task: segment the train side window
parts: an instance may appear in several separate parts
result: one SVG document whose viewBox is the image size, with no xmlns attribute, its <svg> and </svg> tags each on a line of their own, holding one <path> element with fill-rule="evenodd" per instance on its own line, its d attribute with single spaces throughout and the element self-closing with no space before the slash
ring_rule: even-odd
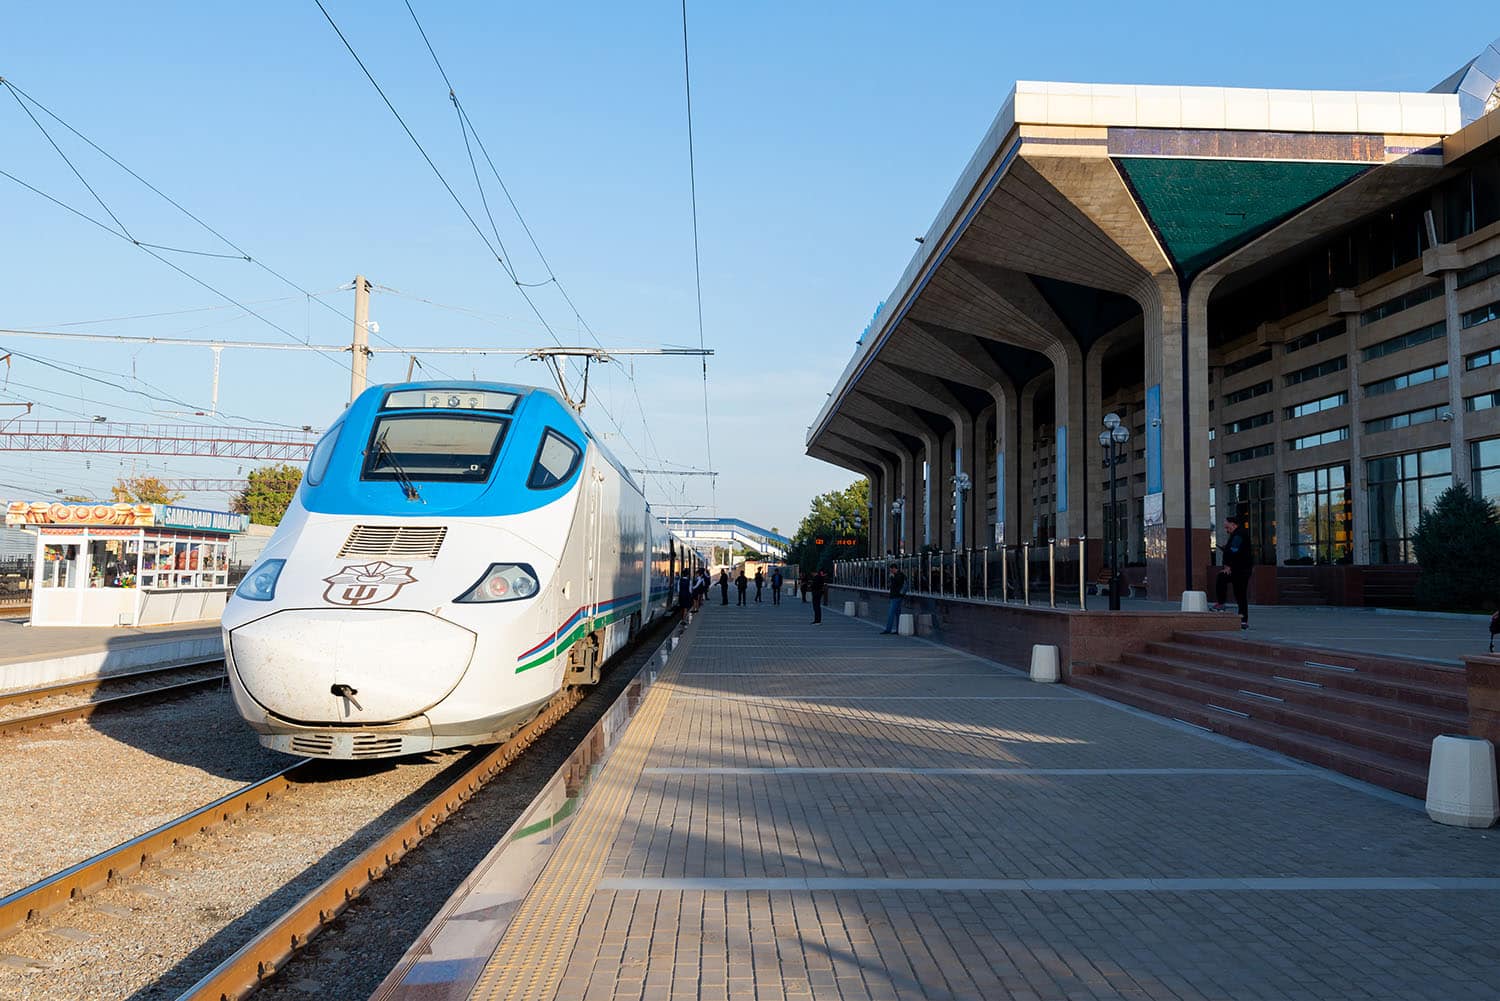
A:
<svg viewBox="0 0 1500 1001">
<path fill-rule="evenodd" d="M 528 479 L 528 487 L 532 489 L 550 489 L 569 479 L 577 467 L 581 458 L 581 451 L 576 445 L 549 427 L 544 435 Z"/>
<path fill-rule="evenodd" d="M 323 479 L 330 461 L 333 449 L 337 442 L 342 428 L 342 420 L 327 431 L 315 447 L 310 457 L 305 478 L 308 486 L 317 486 Z"/>
</svg>

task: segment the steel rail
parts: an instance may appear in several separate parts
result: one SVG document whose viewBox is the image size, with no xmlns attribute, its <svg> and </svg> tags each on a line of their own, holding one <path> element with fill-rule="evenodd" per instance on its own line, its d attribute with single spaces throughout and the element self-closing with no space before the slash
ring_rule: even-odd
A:
<svg viewBox="0 0 1500 1001">
<path fill-rule="evenodd" d="M 39 727 L 88 718 L 97 714 L 118 711 L 223 685 L 225 680 L 221 675 L 158 687 L 139 692 L 90 701 L 72 707 L 4 720 L 0 720 L 0 735 L 19 733 Z"/>
<path fill-rule="evenodd" d="M 325 927 L 333 922 L 368 886 L 383 875 L 518 757 L 524 750 L 582 700 L 583 692 L 576 687 L 560 692 L 539 715 L 506 742 L 496 747 L 434 798 L 341 869 L 178 997 L 177 1001 L 239 1001 L 251 994 Z"/>
<path fill-rule="evenodd" d="M 176 673 L 194 670 L 216 664 L 223 664 L 223 658 L 213 658 L 208 660 L 187 664 L 147 668 L 135 671 L 99 676 L 29 689 L 0 693 L 0 706 L 9 705 L 66 695 L 91 693 L 106 685 L 117 682 L 137 681 L 159 676 L 169 676 Z"/>
<path fill-rule="evenodd" d="M 165 854 L 192 837 L 226 822 L 281 793 L 291 785 L 299 772 L 312 762 L 304 759 L 267 777 L 82 862 L 69 867 L 0 899 L 0 939 L 13 934 L 29 921 L 57 910 L 73 899 L 85 896 L 108 885 L 117 878 L 133 873 L 150 860 Z"/>
</svg>

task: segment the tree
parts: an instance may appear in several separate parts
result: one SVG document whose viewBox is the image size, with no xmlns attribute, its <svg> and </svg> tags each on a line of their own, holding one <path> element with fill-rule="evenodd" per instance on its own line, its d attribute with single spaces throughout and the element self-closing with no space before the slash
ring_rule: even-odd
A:
<svg viewBox="0 0 1500 1001">
<path fill-rule="evenodd" d="M 159 477 L 149 476 L 122 477 L 111 489 L 112 500 L 117 503 L 158 504 L 172 504 L 182 499 L 184 494 L 172 491 Z"/>
<path fill-rule="evenodd" d="M 820 494 L 812 500 L 809 513 L 801 521 L 788 552 L 788 562 L 797 564 L 803 573 L 811 574 L 821 567 L 828 568 L 835 558 L 856 558 L 866 554 L 862 538 L 869 529 L 869 480 L 859 479 L 843 490 Z M 860 545 L 840 550 L 834 543 L 840 537 L 861 539 Z M 823 545 L 817 545 L 817 539 L 824 539 Z"/>
<path fill-rule="evenodd" d="M 231 511 L 250 515 L 252 523 L 264 525 L 278 525 L 301 484 L 302 472 L 297 466 L 290 464 L 279 464 L 252 470 L 247 479 L 247 486 L 231 500 Z"/>
<path fill-rule="evenodd" d="M 73 504 L 92 504 L 94 499 L 88 496 L 75 494 L 71 494 L 63 497 L 62 499 L 64 503 Z"/>
<path fill-rule="evenodd" d="M 1423 511 L 1413 537 L 1416 561 L 1423 570 L 1415 591 L 1418 602 L 1425 607 L 1457 611 L 1469 611 L 1494 607 L 1497 587 L 1493 572 L 1500 555 L 1500 524 L 1491 503 L 1472 494 L 1459 483 L 1440 494 L 1430 511 Z"/>
</svg>

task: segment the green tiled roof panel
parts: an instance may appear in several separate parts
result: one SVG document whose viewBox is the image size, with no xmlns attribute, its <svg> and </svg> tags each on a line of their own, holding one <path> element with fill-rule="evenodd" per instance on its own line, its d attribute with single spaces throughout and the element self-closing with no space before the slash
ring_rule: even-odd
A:
<svg viewBox="0 0 1500 1001">
<path fill-rule="evenodd" d="M 1369 168 L 1369 164 L 1270 161 L 1262 160 L 1205 160 L 1174 158 L 1117 158 L 1119 164 L 1181 273 L 1191 275 L 1250 241 L 1282 219 L 1306 207 Z"/>
</svg>

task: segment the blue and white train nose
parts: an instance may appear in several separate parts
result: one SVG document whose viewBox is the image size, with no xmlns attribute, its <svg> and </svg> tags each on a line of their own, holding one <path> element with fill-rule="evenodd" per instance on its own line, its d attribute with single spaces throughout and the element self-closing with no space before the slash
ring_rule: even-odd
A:
<svg viewBox="0 0 1500 1001">
<path fill-rule="evenodd" d="M 436 705 L 458 685 L 472 660 L 476 641 L 473 631 L 420 611 L 364 609 L 355 615 L 343 609 L 287 609 L 229 630 L 228 637 L 236 673 L 247 694 L 270 713 L 288 721 L 308 725 L 393 723 L 416 716 Z"/>
</svg>

